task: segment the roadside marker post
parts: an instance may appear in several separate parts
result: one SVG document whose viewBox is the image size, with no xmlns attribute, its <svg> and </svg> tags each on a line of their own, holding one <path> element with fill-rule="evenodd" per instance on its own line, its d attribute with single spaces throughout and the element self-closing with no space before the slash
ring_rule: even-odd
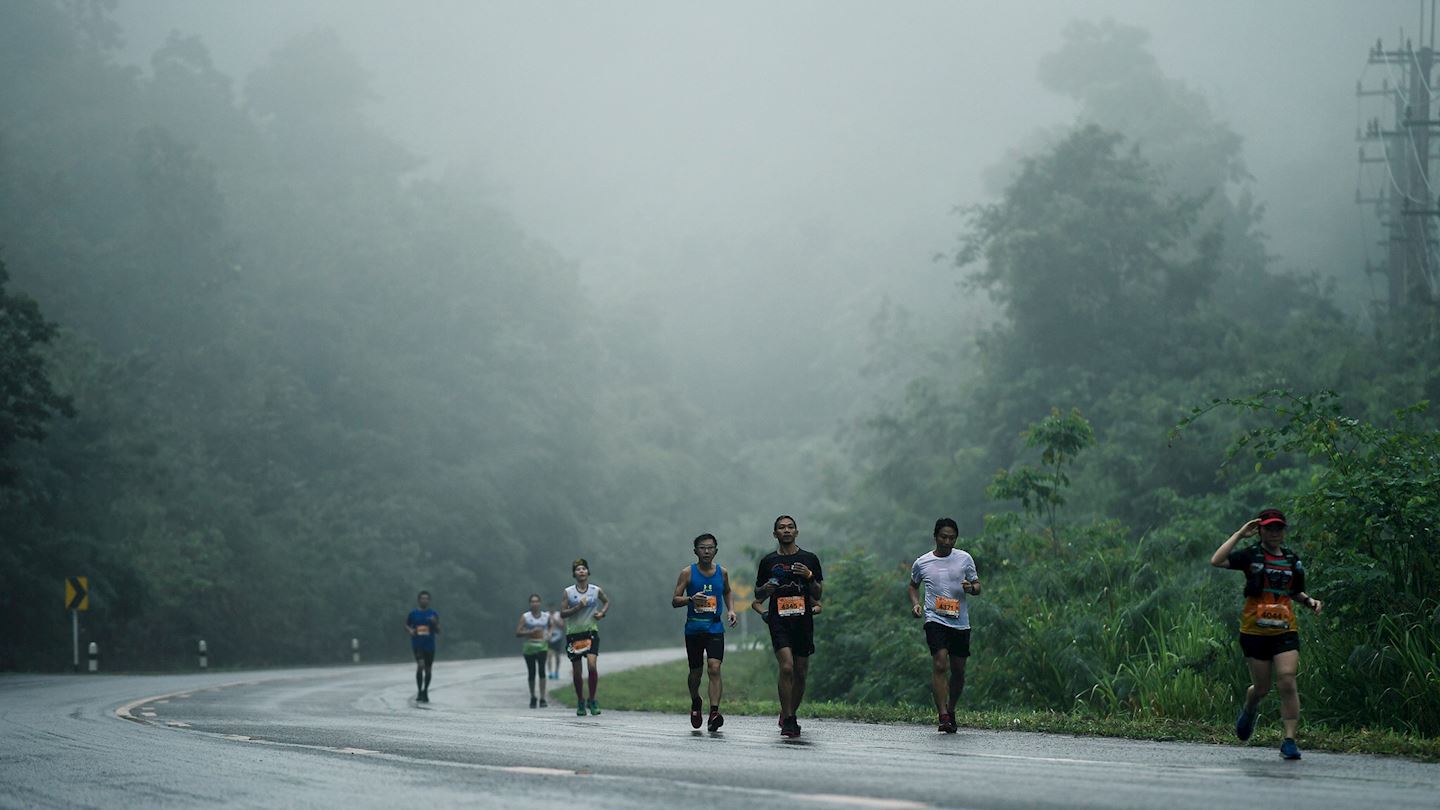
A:
<svg viewBox="0 0 1440 810">
<path fill-rule="evenodd" d="M 90 674 L 98 672 L 98 643 L 91 641 L 88 646 L 88 666 Z"/>
<path fill-rule="evenodd" d="M 202 639 L 198 643 L 199 668 L 203 670 L 208 669 L 208 649 L 206 641 Z"/>
<path fill-rule="evenodd" d="M 66 578 L 65 608 L 72 613 L 72 661 L 73 671 L 78 673 L 80 660 L 79 647 L 79 626 L 78 615 L 79 611 L 88 610 L 88 576 L 72 576 Z"/>
<path fill-rule="evenodd" d="M 352 664 L 359 664 L 361 659 L 360 656 L 360 647 L 358 638 L 352 638 L 351 649 L 352 647 Z"/>
</svg>

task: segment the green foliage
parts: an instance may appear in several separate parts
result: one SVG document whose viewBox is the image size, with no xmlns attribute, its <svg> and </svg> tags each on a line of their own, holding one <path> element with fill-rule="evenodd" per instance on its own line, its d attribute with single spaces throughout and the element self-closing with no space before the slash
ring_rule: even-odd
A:
<svg viewBox="0 0 1440 810">
<path fill-rule="evenodd" d="M 1073 462 L 1080 451 L 1093 445 L 1095 440 L 1093 429 L 1076 408 L 1064 415 L 1055 407 L 1049 416 L 1034 424 L 1024 432 L 1026 448 L 1042 448 L 1041 460 L 1047 469 L 1039 470 L 1025 465 L 1013 471 L 1003 470 L 997 473 L 987 492 L 990 497 L 999 500 L 1019 500 L 1028 516 L 1043 514 L 1047 517 L 1047 529 L 1056 539 L 1056 509 L 1065 503 L 1064 491 L 1071 483 L 1064 466 Z"/>
<path fill-rule="evenodd" d="M 371 659 L 406 655 L 400 621 L 420 587 L 434 592 L 450 655 L 508 649 L 513 622 L 532 590 L 552 601 L 569 581 L 569 559 L 585 555 L 620 607 L 606 643 L 623 647 L 657 633 L 669 612 L 645 610 L 643 593 L 667 591 L 698 524 L 735 543 L 757 504 L 798 487 L 791 469 L 758 478 L 729 451 L 742 441 L 709 424 L 674 378 L 643 320 L 603 314 L 587 300 L 572 263 L 522 229 L 460 179 L 439 171 L 416 175 L 419 160 L 372 121 L 370 76 L 333 33 L 315 32 L 281 45 L 265 65 L 238 82 L 218 71 L 200 39 L 174 34 L 153 54 L 148 72 L 120 65 L 106 4 L 19 0 L 0 9 L 0 100 L 7 113 L 0 139 L 0 230 L 21 296 L 4 299 L 3 315 L 35 313 L 35 300 L 63 331 L 34 316 L 20 332 L 8 332 L 0 360 L 21 362 L 0 383 L 25 386 L 26 418 L 14 427 L 30 439 L 71 398 L 77 418 L 50 425 L 48 440 L 1 446 L 17 484 L 0 492 L 0 668 L 57 668 L 68 662 L 68 637 L 56 590 L 66 575 L 88 574 L 94 592 L 81 641 L 98 640 L 114 668 L 182 666 L 201 637 L 218 665 L 343 661 L 355 637 Z"/>
<path fill-rule="evenodd" d="M 1337 595 L 1344 595 L 1337 608 L 1354 620 L 1385 611 L 1414 611 L 1440 584 L 1440 469 L 1440 431 L 1416 423 L 1428 410 L 1428 401 L 1394 411 L 1392 426 L 1382 427 L 1345 414 L 1337 394 L 1327 391 L 1305 396 L 1274 388 L 1244 399 L 1216 399 L 1196 409 L 1171 432 L 1177 436 L 1211 411 L 1224 407 L 1262 414 L 1279 423 L 1252 427 L 1238 435 L 1226 452 L 1227 463 L 1246 451 L 1257 457 L 1256 470 L 1287 455 L 1304 458 L 1317 466 L 1309 486 L 1297 497 L 1292 513 L 1301 523 L 1314 527 L 1309 533 L 1313 546 L 1334 557 L 1333 569 L 1340 580 Z"/>
<path fill-rule="evenodd" d="M 17 442 L 24 440 L 38 442 L 46 437 L 45 424 L 56 415 L 74 416 L 72 401 L 56 391 L 47 372 L 43 348 L 55 339 L 58 327 L 43 317 L 36 302 L 25 295 L 8 292 L 6 288 L 9 278 L 5 263 L 0 259 L 0 487 L 14 484 L 15 470 L 6 462 L 5 453 Z"/>
</svg>

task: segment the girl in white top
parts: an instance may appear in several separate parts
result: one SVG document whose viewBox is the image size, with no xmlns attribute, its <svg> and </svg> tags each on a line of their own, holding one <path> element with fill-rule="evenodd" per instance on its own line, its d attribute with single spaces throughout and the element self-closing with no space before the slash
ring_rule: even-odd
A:
<svg viewBox="0 0 1440 810">
<path fill-rule="evenodd" d="M 516 636 L 522 639 L 522 654 L 526 662 L 527 676 L 530 694 L 530 708 L 547 707 L 545 670 L 547 650 L 547 636 L 551 627 L 556 622 L 552 613 L 541 610 L 542 602 L 540 595 L 532 593 L 529 598 L 529 610 L 521 614 L 515 630 Z M 537 674 L 539 682 L 539 693 L 537 702 L 536 686 Z"/>
</svg>

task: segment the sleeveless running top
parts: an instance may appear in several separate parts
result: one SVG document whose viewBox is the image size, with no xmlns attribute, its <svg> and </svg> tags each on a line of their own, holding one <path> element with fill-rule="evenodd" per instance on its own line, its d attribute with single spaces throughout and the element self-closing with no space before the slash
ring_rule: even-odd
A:
<svg viewBox="0 0 1440 810">
<path fill-rule="evenodd" d="M 582 605 L 581 609 L 566 618 L 566 635 L 593 631 L 597 629 L 597 623 L 593 616 L 600 608 L 599 596 L 600 588 L 591 582 L 584 592 L 579 591 L 577 585 L 568 586 L 565 591 L 566 607 L 572 608 L 578 605 Z"/>
<path fill-rule="evenodd" d="M 723 591 L 724 585 L 724 577 L 721 567 L 717 565 L 713 574 L 707 577 L 701 573 L 698 564 L 690 565 L 690 578 L 686 588 L 686 596 L 692 596 L 698 593 L 704 593 L 710 598 L 698 611 L 693 602 L 688 604 L 685 631 L 686 635 L 705 633 L 724 634 L 724 624 L 722 618 L 726 609 Z"/>
<path fill-rule="evenodd" d="M 527 655 L 545 652 L 546 648 L 548 631 L 551 615 L 548 611 L 544 611 L 537 617 L 527 610 L 521 617 L 525 631 L 542 631 L 541 639 L 526 637 L 522 639 L 522 653 Z"/>
</svg>

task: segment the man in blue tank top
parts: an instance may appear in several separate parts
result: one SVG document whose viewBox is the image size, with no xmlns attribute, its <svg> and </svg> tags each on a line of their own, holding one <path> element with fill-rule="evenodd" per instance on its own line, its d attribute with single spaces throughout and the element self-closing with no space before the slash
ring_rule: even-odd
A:
<svg viewBox="0 0 1440 810">
<path fill-rule="evenodd" d="M 692 728 L 700 728 L 702 702 L 699 692 L 702 665 L 708 664 L 710 706 L 707 729 L 713 733 L 725 723 L 719 707 L 723 689 L 721 671 L 724 654 L 726 622 L 732 628 L 736 622 L 736 614 L 733 610 L 728 572 L 714 563 L 719 543 L 713 534 L 705 533 L 693 539 L 693 550 L 698 562 L 688 566 L 680 572 L 672 599 L 672 607 L 687 609 L 685 640 L 689 666 L 688 685 L 692 701 L 690 720 Z"/>
<path fill-rule="evenodd" d="M 440 631 L 437 612 L 429 607 L 430 601 L 430 592 L 422 590 L 417 597 L 418 607 L 410 612 L 405 623 L 407 632 L 411 638 L 412 649 L 417 663 L 416 679 L 418 693 L 416 702 L 428 702 L 428 689 L 430 682 L 436 647 L 436 636 Z"/>
</svg>

